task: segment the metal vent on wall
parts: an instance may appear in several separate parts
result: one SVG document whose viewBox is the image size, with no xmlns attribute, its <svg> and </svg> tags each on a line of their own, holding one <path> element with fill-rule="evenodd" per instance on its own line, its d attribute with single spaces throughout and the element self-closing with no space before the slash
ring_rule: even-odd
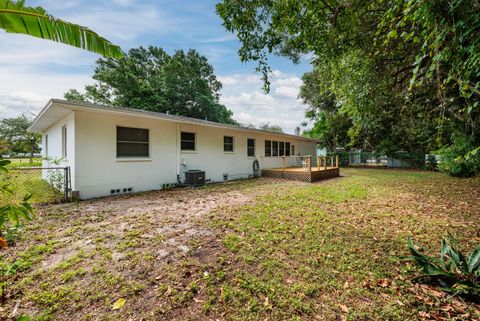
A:
<svg viewBox="0 0 480 321">
<path fill-rule="evenodd" d="M 132 193 L 134 189 L 132 188 L 134 187 L 125 187 L 127 188 L 112 189 L 110 190 L 110 194 L 113 195 L 123 194 L 128 193 Z"/>
</svg>

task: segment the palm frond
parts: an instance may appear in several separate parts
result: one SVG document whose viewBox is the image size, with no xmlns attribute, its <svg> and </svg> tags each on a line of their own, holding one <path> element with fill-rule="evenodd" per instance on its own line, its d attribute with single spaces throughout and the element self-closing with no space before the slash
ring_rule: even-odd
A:
<svg viewBox="0 0 480 321">
<path fill-rule="evenodd" d="M 113 44 L 109 41 L 86 27 L 81 26 L 58 19 L 50 15 L 41 7 L 32 8 L 24 6 L 25 0 L 20 1 L 0 0 L 0 28 L 9 33 L 15 33 L 24 34 L 40 38 L 47 39 L 73 46 L 97 53 L 105 57 L 116 58 L 121 58 L 123 54 L 120 47 Z"/>
</svg>

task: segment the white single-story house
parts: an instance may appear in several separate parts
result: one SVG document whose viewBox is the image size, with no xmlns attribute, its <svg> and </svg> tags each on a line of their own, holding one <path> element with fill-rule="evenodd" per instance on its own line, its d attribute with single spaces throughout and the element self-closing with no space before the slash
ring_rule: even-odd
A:
<svg viewBox="0 0 480 321">
<path fill-rule="evenodd" d="M 212 182 L 249 177 L 254 174 L 253 161 L 258 160 L 260 169 L 279 167 L 286 161 L 286 166 L 297 164 L 298 158 L 281 156 L 316 155 L 316 140 L 305 137 L 219 123 L 203 120 L 135 109 L 111 107 L 53 99 L 48 102 L 35 119 L 29 131 L 43 134 L 43 144 L 42 156 L 48 159 L 60 159 L 63 165 L 70 166 L 71 188 L 83 199 L 117 194 L 127 192 L 135 192 L 159 189 L 165 184 L 184 182 L 187 170 L 204 170 L 206 180 Z"/>
</svg>

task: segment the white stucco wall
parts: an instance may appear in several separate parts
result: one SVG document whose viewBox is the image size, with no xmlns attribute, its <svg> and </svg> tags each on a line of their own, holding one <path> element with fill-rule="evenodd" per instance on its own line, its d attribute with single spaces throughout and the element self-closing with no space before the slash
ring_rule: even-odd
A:
<svg viewBox="0 0 480 321">
<path fill-rule="evenodd" d="M 315 143 L 290 137 L 187 124 L 128 115 L 115 115 L 98 112 L 75 111 L 75 145 L 75 165 L 73 190 L 79 191 L 81 199 L 110 195 L 110 190 L 133 187 L 134 192 L 160 189 L 163 183 L 176 183 L 178 171 L 183 182 L 185 170 L 198 169 L 206 171 L 206 179 L 213 181 L 223 181 L 223 174 L 228 174 L 230 180 L 253 175 L 252 162 L 258 158 L 261 168 L 278 167 L 282 165 L 281 157 L 264 157 L 264 140 L 285 141 L 295 145 L 296 153 L 315 155 Z M 116 126 L 143 128 L 149 129 L 150 157 L 146 159 L 128 159 L 116 157 Z M 180 131 L 196 132 L 196 151 L 180 151 Z M 223 136 L 234 136 L 234 152 L 223 152 Z M 247 138 L 255 139 L 255 157 L 247 157 Z M 293 164 L 293 159 L 286 164 Z"/>
<path fill-rule="evenodd" d="M 73 174 L 75 171 L 75 126 L 75 113 L 72 111 L 66 116 L 55 123 L 42 133 L 42 143 L 43 147 L 42 149 L 43 167 L 59 167 L 70 166 L 72 175 L 71 182 L 73 187 L 75 183 L 75 178 Z M 62 127 L 66 125 L 67 131 L 67 157 L 62 157 Z M 47 176 L 53 172 L 50 170 L 46 170 L 42 172 L 44 177 L 47 180 Z M 47 145 L 46 138 L 48 134 L 48 143 Z"/>
<path fill-rule="evenodd" d="M 160 189 L 162 183 L 176 183 L 176 124 L 169 122 L 161 122 L 154 120 L 137 117 L 115 116 L 92 112 L 76 111 L 76 151 L 76 181 L 75 190 L 80 191 L 80 198 L 87 198 L 110 195 L 110 189 L 120 189 L 133 187 L 135 192 L 156 189 Z M 150 149 L 150 157 L 146 159 L 121 159 L 116 157 L 116 126 L 132 127 L 149 129 Z"/>
</svg>

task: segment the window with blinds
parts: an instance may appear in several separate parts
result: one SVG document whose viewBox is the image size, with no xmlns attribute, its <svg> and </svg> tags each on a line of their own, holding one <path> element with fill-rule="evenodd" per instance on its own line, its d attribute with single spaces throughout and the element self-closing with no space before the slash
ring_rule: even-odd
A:
<svg viewBox="0 0 480 321">
<path fill-rule="evenodd" d="M 196 134 L 191 132 L 181 132 L 181 150 L 184 151 L 195 151 L 196 149 Z"/>
<path fill-rule="evenodd" d="M 254 157 L 255 155 L 255 139 L 248 138 L 247 141 L 247 156 L 250 157 Z"/>
<path fill-rule="evenodd" d="M 234 150 L 234 137 L 232 136 L 224 136 L 224 152 L 233 152 Z"/>
<path fill-rule="evenodd" d="M 117 157 L 149 157 L 149 130 L 147 129 L 124 127 L 117 127 Z"/>
<path fill-rule="evenodd" d="M 294 155 L 294 145 L 293 145 L 289 142 L 275 141 L 265 140 L 265 155 L 266 157 L 273 156 L 287 156 Z"/>
</svg>

